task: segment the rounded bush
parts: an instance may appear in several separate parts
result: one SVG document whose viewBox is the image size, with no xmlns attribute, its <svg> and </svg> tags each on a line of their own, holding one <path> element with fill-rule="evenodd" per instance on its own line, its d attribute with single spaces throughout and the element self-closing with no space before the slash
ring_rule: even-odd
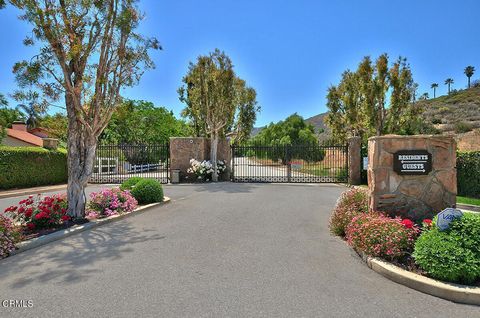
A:
<svg viewBox="0 0 480 318">
<path fill-rule="evenodd" d="M 341 195 L 337 202 L 330 219 L 329 226 L 331 233 L 335 235 L 341 236 L 345 236 L 345 232 L 348 225 L 355 216 L 368 212 L 368 195 L 365 189 L 354 188 L 346 191 Z"/>
<path fill-rule="evenodd" d="M 157 180 L 151 179 L 143 179 L 136 184 L 131 191 L 131 193 L 135 198 L 139 204 L 147 204 L 152 203 L 159 202 L 163 201 L 163 189 L 161 184 Z"/>
<path fill-rule="evenodd" d="M 361 251 L 370 256 L 379 257 L 391 260 L 399 259 L 412 251 L 415 240 L 420 230 L 408 219 L 403 221 L 399 218 L 393 219 L 378 213 L 360 214 L 353 218 L 351 222 L 347 227 L 346 236 L 348 244 L 355 248 L 357 251 Z"/>
<path fill-rule="evenodd" d="M 128 190 L 132 190 L 135 185 L 140 181 L 144 179 L 145 178 L 139 177 L 131 177 L 123 182 L 120 186 L 120 189 L 123 191 Z"/>
<path fill-rule="evenodd" d="M 413 255 L 416 263 L 433 278 L 445 281 L 459 283 L 470 284 L 480 279 L 480 215 L 465 213 L 461 219 L 453 221 L 450 225 L 450 229 L 446 231 L 440 231 L 435 225 L 429 230 L 422 233 L 416 242 Z"/>
</svg>

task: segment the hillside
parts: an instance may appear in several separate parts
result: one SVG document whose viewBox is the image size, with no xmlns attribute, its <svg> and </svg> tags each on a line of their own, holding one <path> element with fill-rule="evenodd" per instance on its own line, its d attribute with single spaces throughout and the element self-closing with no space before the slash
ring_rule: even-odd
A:
<svg viewBox="0 0 480 318">
<path fill-rule="evenodd" d="M 423 116 L 425 120 L 432 123 L 441 133 L 464 133 L 480 127 L 480 87 L 473 88 L 452 93 L 449 95 L 442 96 L 432 99 L 417 102 L 417 105 L 423 108 L 424 110 Z"/>
</svg>

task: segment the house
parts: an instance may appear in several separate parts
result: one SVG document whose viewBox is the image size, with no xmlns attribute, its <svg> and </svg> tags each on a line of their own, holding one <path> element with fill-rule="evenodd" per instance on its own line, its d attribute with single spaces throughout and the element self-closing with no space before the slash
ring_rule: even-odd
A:
<svg viewBox="0 0 480 318">
<path fill-rule="evenodd" d="M 36 127 L 38 128 L 35 128 L 28 130 L 28 132 L 38 137 L 43 138 L 47 138 L 51 137 L 49 135 L 48 129 L 47 131 L 46 129 L 41 127 Z"/>
<path fill-rule="evenodd" d="M 12 124 L 12 128 L 6 128 L 6 137 L 2 140 L 2 144 L 4 145 L 16 147 L 28 146 L 32 146 L 50 148 L 56 148 L 58 145 L 58 140 L 49 138 L 44 129 L 35 129 L 29 132 L 25 123 L 21 121 L 16 121 Z"/>
</svg>

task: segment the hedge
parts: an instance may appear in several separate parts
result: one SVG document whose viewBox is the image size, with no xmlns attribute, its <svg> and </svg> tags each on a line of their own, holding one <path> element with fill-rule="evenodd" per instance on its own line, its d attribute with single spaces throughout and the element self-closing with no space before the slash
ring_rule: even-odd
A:
<svg viewBox="0 0 480 318">
<path fill-rule="evenodd" d="M 5 189 L 20 188 L 38 186 L 66 183 L 68 178 L 67 165 L 67 156 L 65 150 L 49 150 L 37 147 L 16 147 L 0 146 L 0 189 Z"/>
<path fill-rule="evenodd" d="M 480 198 L 480 151 L 476 151 L 474 152 L 457 152 L 457 179 L 458 195 L 470 197 Z"/>
</svg>

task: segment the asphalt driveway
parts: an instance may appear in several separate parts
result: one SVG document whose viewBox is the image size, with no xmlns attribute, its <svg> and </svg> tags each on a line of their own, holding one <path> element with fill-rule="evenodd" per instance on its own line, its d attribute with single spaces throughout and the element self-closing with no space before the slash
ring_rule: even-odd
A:
<svg viewBox="0 0 480 318">
<path fill-rule="evenodd" d="M 268 317 L 479 317 L 479 307 L 457 304 L 417 292 L 383 278 L 366 267 L 341 240 L 330 236 L 328 232 L 328 217 L 337 197 L 345 188 L 334 185 L 245 184 L 220 183 L 219 184 L 166 186 L 166 194 L 174 199 L 170 204 L 155 209 L 0 261 L 0 299 L 32 300 L 33 308 L 0 308 L 0 317 Z"/>
</svg>

